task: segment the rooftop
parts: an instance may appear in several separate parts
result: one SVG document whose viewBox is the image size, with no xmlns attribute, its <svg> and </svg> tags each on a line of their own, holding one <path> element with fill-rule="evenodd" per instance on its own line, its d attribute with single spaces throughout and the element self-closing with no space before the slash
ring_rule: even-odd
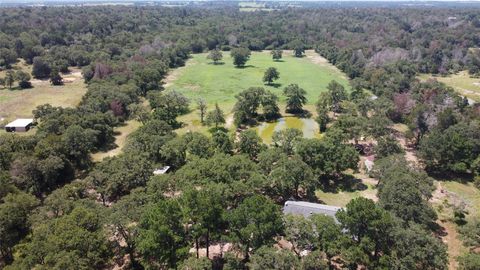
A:
<svg viewBox="0 0 480 270">
<path fill-rule="evenodd" d="M 340 207 L 328 205 L 314 203 L 299 201 L 286 201 L 283 210 L 284 214 L 300 214 L 307 217 L 313 214 L 322 214 L 333 217 L 335 220 L 335 214 L 342 208 Z"/>
<path fill-rule="evenodd" d="M 170 168 L 170 166 L 164 166 L 164 167 L 154 170 L 153 173 L 155 175 L 165 174 Z"/>
<path fill-rule="evenodd" d="M 20 118 L 21 119 L 17 119 L 12 122 L 11 122 L 4 127 L 8 127 L 6 128 L 14 127 L 25 127 L 33 123 L 33 119 L 29 118 L 30 119 L 26 119 Z"/>
</svg>

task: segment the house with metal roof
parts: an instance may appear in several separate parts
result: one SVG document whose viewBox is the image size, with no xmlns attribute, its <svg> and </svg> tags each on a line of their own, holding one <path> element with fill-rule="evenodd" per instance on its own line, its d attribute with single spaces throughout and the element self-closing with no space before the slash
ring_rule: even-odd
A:
<svg viewBox="0 0 480 270">
<path fill-rule="evenodd" d="M 321 214 L 332 217 L 337 221 L 335 216 L 338 211 L 343 208 L 340 207 L 322 204 L 313 203 L 300 201 L 286 201 L 283 210 L 283 214 L 290 214 L 303 215 L 304 217 L 308 217 L 313 214 Z"/>
</svg>

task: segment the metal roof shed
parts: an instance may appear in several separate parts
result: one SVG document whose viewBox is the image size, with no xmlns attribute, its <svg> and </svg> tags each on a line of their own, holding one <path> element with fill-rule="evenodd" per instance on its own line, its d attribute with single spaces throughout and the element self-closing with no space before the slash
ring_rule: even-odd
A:
<svg viewBox="0 0 480 270">
<path fill-rule="evenodd" d="M 154 170 L 153 173 L 155 175 L 161 175 L 167 173 L 170 168 L 170 166 L 164 166 L 164 167 Z"/>
<path fill-rule="evenodd" d="M 17 119 L 14 121 L 10 123 L 5 126 L 5 130 L 8 132 L 25 132 L 29 130 L 33 125 L 33 122 L 34 120 L 30 118 L 28 119 L 24 119 L 20 118 L 22 119 Z"/>
</svg>

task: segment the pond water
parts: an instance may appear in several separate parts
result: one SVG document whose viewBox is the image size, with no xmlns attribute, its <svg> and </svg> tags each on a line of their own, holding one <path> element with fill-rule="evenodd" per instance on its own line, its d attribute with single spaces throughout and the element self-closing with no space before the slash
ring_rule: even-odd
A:
<svg viewBox="0 0 480 270">
<path fill-rule="evenodd" d="M 318 124 L 314 119 L 308 118 L 300 118 L 291 116 L 280 118 L 274 122 L 264 122 L 254 128 L 263 140 L 265 144 L 270 144 L 272 141 L 273 132 L 283 130 L 287 128 L 294 128 L 302 131 L 304 138 L 309 138 L 320 137 L 319 129 Z"/>
</svg>

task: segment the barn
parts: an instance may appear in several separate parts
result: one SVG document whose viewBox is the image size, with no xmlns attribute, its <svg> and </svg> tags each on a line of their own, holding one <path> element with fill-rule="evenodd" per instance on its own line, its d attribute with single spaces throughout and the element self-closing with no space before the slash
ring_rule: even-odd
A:
<svg viewBox="0 0 480 270">
<path fill-rule="evenodd" d="M 17 119 L 14 121 L 9 123 L 5 126 L 5 130 L 8 132 L 26 132 L 33 126 L 34 120 L 32 119 Z"/>
</svg>

